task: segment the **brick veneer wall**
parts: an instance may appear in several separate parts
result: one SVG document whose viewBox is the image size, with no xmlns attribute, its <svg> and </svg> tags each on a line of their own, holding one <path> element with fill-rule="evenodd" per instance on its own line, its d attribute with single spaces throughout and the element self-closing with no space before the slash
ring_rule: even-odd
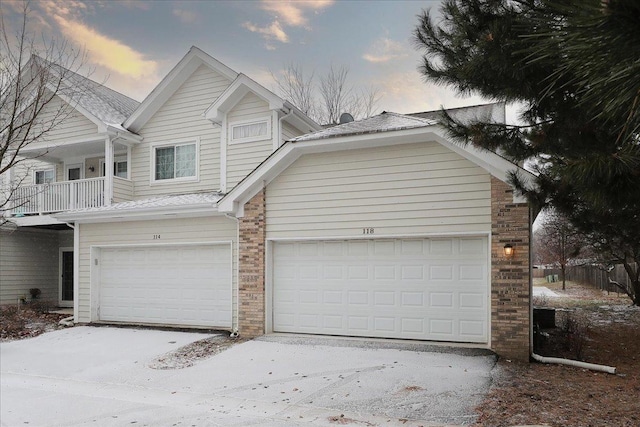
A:
<svg viewBox="0 0 640 427">
<path fill-rule="evenodd" d="M 513 203 L 513 188 L 492 176 L 491 183 L 492 200 L 491 205 L 492 226 L 491 249 L 491 307 L 492 349 L 501 356 L 523 361 L 529 361 L 530 345 L 530 328 L 529 251 L 530 247 L 529 216 L 529 208 L 527 203 Z M 514 247 L 514 256 L 509 259 L 504 256 L 504 246 L 508 243 Z"/>
<path fill-rule="evenodd" d="M 244 217 L 239 219 L 239 275 L 238 279 L 239 295 L 239 335 L 246 337 L 253 337 L 265 334 L 265 194 L 263 189 L 244 206 Z"/>
</svg>

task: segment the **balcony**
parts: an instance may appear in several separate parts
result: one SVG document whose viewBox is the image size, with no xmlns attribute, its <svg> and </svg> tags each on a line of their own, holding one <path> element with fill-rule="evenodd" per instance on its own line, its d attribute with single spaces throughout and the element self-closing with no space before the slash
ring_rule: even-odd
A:
<svg viewBox="0 0 640 427">
<path fill-rule="evenodd" d="M 94 178 L 18 187 L 11 196 L 12 215 L 17 217 L 29 215 L 42 215 L 69 210 L 105 206 L 105 177 Z"/>
</svg>

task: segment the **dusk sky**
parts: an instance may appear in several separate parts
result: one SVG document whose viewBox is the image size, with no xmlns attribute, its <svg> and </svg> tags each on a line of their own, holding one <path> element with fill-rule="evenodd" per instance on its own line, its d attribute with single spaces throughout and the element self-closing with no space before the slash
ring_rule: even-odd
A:
<svg viewBox="0 0 640 427">
<path fill-rule="evenodd" d="M 325 73 L 331 63 L 350 68 L 350 82 L 359 87 L 377 87 L 381 96 L 377 109 L 404 113 L 483 103 L 480 97 L 460 98 L 450 89 L 425 83 L 417 70 L 420 54 L 412 44 L 412 32 L 418 22 L 416 16 L 424 8 L 438 9 L 439 1 L 345 1 L 323 0 L 301 1 L 256 0 L 252 1 L 88 1 L 67 0 L 63 1 L 32 1 L 30 18 L 34 28 L 43 32 L 45 37 L 58 40 L 65 39 L 75 48 L 86 48 L 90 65 L 96 70 L 90 77 L 141 102 L 193 44 L 238 72 L 244 73 L 270 89 L 275 89 L 270 71 L 277 72 L 290 62 L 301 64 L 306 72 Z M 2 12 L 5 25 L 10 28 L 19 25 L 22 3 L 3 0 Z"/>
</svg>

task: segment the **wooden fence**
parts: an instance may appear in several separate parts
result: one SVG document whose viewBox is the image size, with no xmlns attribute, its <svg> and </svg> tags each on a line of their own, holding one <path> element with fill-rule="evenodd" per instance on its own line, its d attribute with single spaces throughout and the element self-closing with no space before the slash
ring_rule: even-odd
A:
<svg viewBox="0 0 640 427">
<path fill-rule="evenodd" d="M 612 270 L 608 272 L 597 266 L 592 265 L 576 266 L 571 266 L 566 269 L 567 275 L 566 280 L 576 282 L 593 287 L 597 289 L 613 292 L 623 292 L 609 281 L 615 281 L 630 290 L 631 283 L 630 279 L 625 270 L 623 264 L 618 264 Z M 550 269 L 538 270 L 534 277 L 545 277 L 557 275 L 557 280 L 561 280 L 561 270 L 559 269 Z M 637 271 L 638 265 L 633 263 L 634 271 Z"/>
</svg>

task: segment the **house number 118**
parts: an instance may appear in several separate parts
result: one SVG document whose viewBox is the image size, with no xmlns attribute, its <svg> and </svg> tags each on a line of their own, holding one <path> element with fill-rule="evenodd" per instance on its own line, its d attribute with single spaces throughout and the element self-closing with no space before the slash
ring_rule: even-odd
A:
<svg viewBox="0 0 640 427">
<path fill-rule="evenodd" d="M 374 234 L 374 228 L 363 228 L 362 230 L 364 235 L 369 235 Z"/>
</svg>

